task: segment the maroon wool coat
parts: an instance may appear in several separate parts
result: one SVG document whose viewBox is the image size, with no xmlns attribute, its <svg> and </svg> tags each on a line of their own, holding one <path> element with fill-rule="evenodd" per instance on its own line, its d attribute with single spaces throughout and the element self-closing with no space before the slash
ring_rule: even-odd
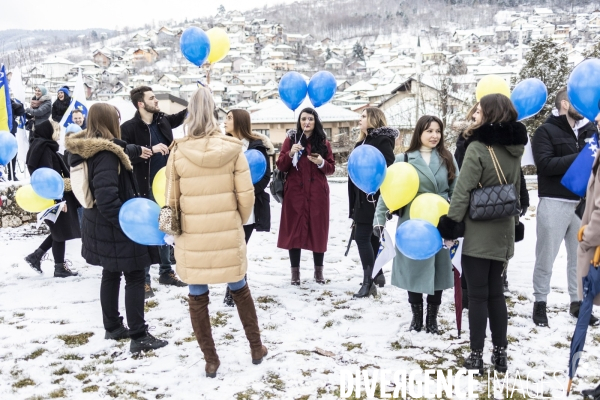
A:
<svg viewBox="0 0 600 400">
<path fill-rule="evenodd" d="M 279 170 L 288 173 L 284 189 L 284 194 L 277 247 L 284 249 L 298 248 L 320 253 L 326 252 L 327 248 L 329 225 L 329 211 L 330 207 L 329 194 L 329 188 L 326 176 L 334 173 L 335 163 L 329 142 L 325 141 L 328 151 L 323 167 L 319 168 L 306 157 L 311 153 L 311 145 L 308 143 L 297 165 L 298 169 L 292 165 L 292 158 L 288 155 L 293 144 L 288 134 L 282 146 L 280 154 L 276 163 Z"/>
</svg>

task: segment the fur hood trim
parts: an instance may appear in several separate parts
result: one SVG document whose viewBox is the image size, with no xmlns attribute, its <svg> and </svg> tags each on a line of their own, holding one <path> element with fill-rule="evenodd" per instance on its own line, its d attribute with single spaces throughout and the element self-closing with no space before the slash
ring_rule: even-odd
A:
<svg viewBox="0 0 600 400">
<path fill-rule="evenodd" d="M 291 139 L 293 139 L 295 136 L 297 132 L 297 130 L 295 129 L 291 129 L 287 131 L 287 137 Z"/>
<path fill-rule="evenodd" d="M 256 136 L 260 137 L 261 140 L 266 148 L 266 151 L 268 155 L 274 155 L 275 153 L 275 148 L 273 144 L 267 136 L 257 132 L 253 131 L 252 134 Z"/>
<path fill-rule="evenodd" d="M 52 102 L 52 99 L 50 95 L 43 95 L 38 99 L 32 99 L 32 100 L 40 102 L 40 103 L 48 101 Z"/>
<path fill-rule="evenodd" d="M 73 154 L 79 155 L 84 159 L 88 159 L 103 151 L 109 151 L 117 155 L 124 167 L 129 171 L 133 170 L 131 162 L 125 152 L 123 148 L 116 143 L 112 141 L 100 138 L 86 138 L 85 136 L 87 131 L 85 130 L 75 134 L 65 137 L 65 148 Z"/>
<path fill-rule="evenodd" d="M 481 142 L 487 146 L 490 146 L 495 144 L 507 146 L 514 145 L 526 145 L 528 141 L 528 136 L 526 126 L 519 122 L 509 122 L 507 123 L 503 123 L 487 124 L 480 127 L 475 130 L 470 137 L 466 139 L 465 146 L 474 141 L 478 141 Z"/>
<path fill-rule="evenodd" d="M 399 132 L 397 129 L 390 127 L 385 126 L 380 128 L 370 129 L 368 130 L 368 134 L 373 137 L 382 136 L 386 136 L 395 139 L 399 136 Z"/>
</svg>

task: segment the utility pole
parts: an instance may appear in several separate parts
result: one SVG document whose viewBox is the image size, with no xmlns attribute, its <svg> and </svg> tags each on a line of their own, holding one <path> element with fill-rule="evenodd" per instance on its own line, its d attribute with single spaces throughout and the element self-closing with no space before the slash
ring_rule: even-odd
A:
<svg viewBox="0 0 600 400">
<path fill-rule="evenodd" d="M 417 85 L 416 90 L 416 110 L 415 127 L 419 117 L 420 92 L 421 70 L 422 54 L 421 52 L 420 37 L 418 37 L 418 40 L 416 54 L 416 81 Z"/>
</svg>

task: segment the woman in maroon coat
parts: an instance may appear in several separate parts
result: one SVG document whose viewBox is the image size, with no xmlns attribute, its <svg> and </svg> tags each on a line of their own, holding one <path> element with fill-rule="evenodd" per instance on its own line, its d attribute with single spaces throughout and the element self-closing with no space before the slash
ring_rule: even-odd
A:
<svg viewBox="0 0 600 400">
<path fill-rule="evenodd" d="M 279 232 L 278 247 L 289 250 L 292 276 L 291 285 L 300 285 L 300 265 L 301 249 L 313 251 L 315 279 L 319 283 L 325 283 L 323 275 L 323 266 L 324 254 L 327 249 L 329 222 L 329 188 L 326 175 L 332 175 L 336 167 L 333 155 L 317 113 L 313 108 L 306 108 L 301 111 L 297 124 L 297 130 L 289 130 L 277 161 L 277 166 L 280 171 L 287 173 Z"/>
</svg>

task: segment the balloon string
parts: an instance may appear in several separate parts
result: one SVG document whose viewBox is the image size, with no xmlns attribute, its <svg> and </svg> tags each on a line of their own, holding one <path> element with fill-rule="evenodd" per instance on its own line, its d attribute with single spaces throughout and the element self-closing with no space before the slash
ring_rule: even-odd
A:
<svg viewBox="0 0 600 400">
<path fill-rule="evenodd" d="M 373 204 L 375 205 L 377 202 L 374 197 L 374 195 L 372 192 L 371 194 L 367 194 L 366 198 L 368 199 L 366 200 Z"/>
</svg>

